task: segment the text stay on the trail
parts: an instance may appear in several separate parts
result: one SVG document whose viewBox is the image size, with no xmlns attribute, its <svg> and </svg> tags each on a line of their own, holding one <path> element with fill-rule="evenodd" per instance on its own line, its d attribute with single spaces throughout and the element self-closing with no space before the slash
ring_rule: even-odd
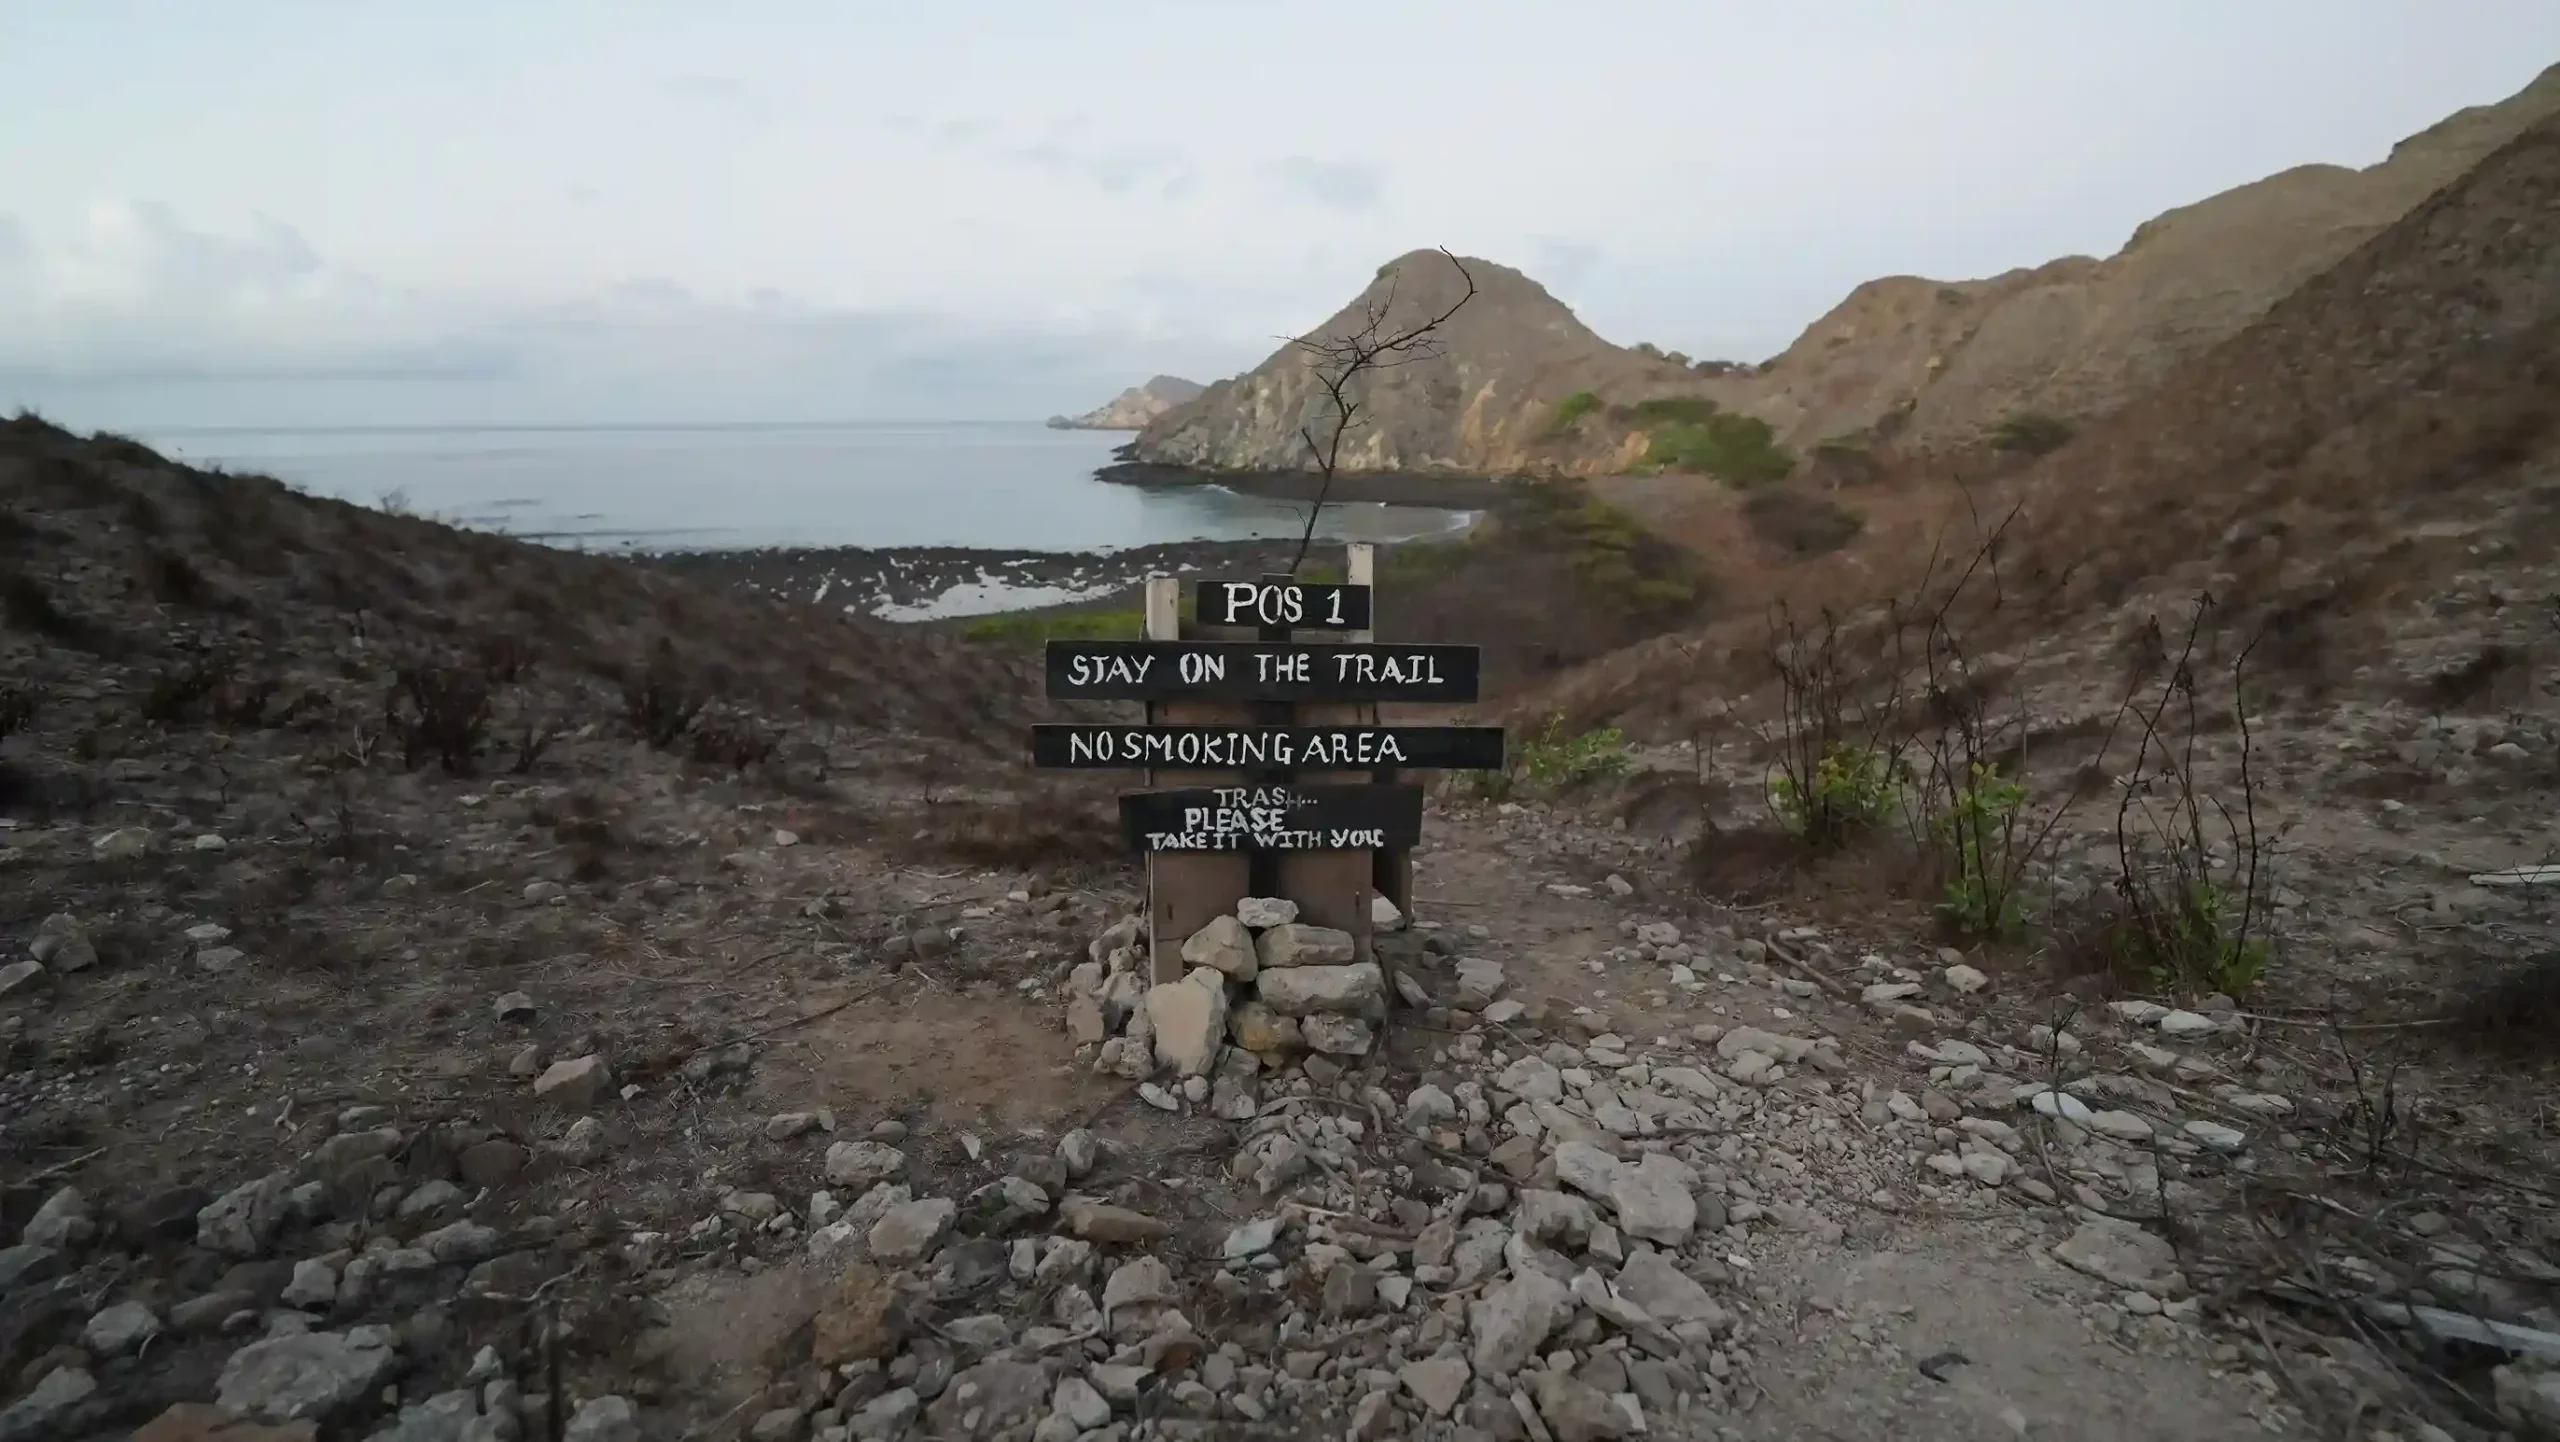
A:
<svg viewBox="0 0 2560 1442">
<path fill-rule="evenodd" d="M 1503 765 L 1503 731 L 1499 727 L 1347 726 L 1254 727 L 1228 726 L 1046 724 L 1032 727 L 1033 761 L 1039 767 L 1089 769 L 1133 768 L 1365 770 L 1378 768 L 1495 770 Z"/>
<path fill-rule="evenodd" d="M 1360 631 L 1372 629 L 1373 591 L 1368 585 L 1238 580 L 1201 580 L 1193 583 L 1194 613 L 1199 625 L 1223 627 L 1286 627 L 1294 629 Z"/>
<path fill-rule="evenodd" d="M 1145 700 L 1186 699 L 1256 701 L 1462 703 L 1478 699 L 1481 651 L 1472 645 L 1304 644 L 1222 641 L 1049 640 L 1045 652 L 1046 696 L 1058 700 Z"/>
<path fill-rule="evenodd" d="M 1419 842 L 1423 811 L 1423 789 L 1410 785 L 1269 785 L 1145 791 L 1123 795 L 1119 804 L 1125 841 L 1139 852 L 1331 851 L 1410 847 Z"/>
</svg>

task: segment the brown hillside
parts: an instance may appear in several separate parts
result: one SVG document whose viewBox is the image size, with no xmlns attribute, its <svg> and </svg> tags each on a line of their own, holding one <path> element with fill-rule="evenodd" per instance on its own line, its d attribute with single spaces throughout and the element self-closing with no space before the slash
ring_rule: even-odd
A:
<svg viewBox="0 0 2560 1442">
<path fill-rule="evenodd" d="M 1756 565 L 1737 547 L 1723 576 L 1737 612 L 1764 601 L 1854 607 L 1911 591 L 1932 553 L 1964 553 L 1984 524 L 2017 510 L 2003 569 L 2034 605 L 2014 607 L 1975 639 L 1982 645 L 2057 644 L 2083 626 L 2095 645 L 2173 596 L 2201 588 L 2288 632 L 2295 659 L 2347 674 L 2393 661 L 2392 628 L 2420 620 L 2450 587 L 2518 597 L 2544 586 L 2560 530 L 2551 498 L 2560 454 L 2560 206 L 2560 114 L 2542 119 L 2262 316 L 2022 475 L 1963 491 L 1918 480 L 1876 498 L 1865 534 L 1845 550 L 1812 563 Z M 1655 642 L 1584 672 L 1558 694 L 1579 713 L 1679 728 L 1755 683 L 1761 617 L 1740 613 L 1704 632 Z M 2536 629 L 2535 607 L 2507 606 L 2493 630 Z"/>
<path fill-rule="evenodd" d="M 1463 293 L 1462 265 L 1478 291 L 1446 325 L 1434 354 L 1373 374 L 1359 394 L 1373 413 L 1346 437 L 1342 468 L 1352 471 L 1436 470 L 1478 474 L 1551 467 L 1583 472 L 1612 470 L 1627 458 L 1613 442 L 1553 436 L 1558 402 L 1585 389 L 1620 400 L 1699 390 L 1682 366 L 1613 345 L 1593 332 L 1533 279 L 1495 262 L 1420 250 L 1383 265 L 1370 286 L 1309 336 L 1330 338 L 1350 334 L 1382 310 L 1389 328 L 1413 325 L 1447 308 Z M 1210 470 L 1300 470 L 1309 462 L 1299 425 L 1323 399 L 1304 350 L 1291 342 L 1245 375 L 1217 382 L 1203 395 L 1155 420 L 1135 441 L 1134 459 L 1144 463 Z"/>
<path fill-rule="evenodd" d="M 1725 403 L 1763 417 L 1796 446 L 1886 427 L 1911 448 L 1932 449 L 1972 441 L 2013 413 L 2035 410 L 2071 419 L 2104 413 L 2163 380 L 2181 361 L 2223 340 L 2538 120 L 2560 110 L 2560 65 L 2502 103 L 2465 109 L 2395 146 L 2388 159 L 2367 168 L 2303 165 L 2164 214 L 2138 227 L 2121 251 L 2102 261 L 2075 256 L 1988 279 L 1948 284 L 1911 276 L 1862 284 L 1759 374 L 1719 380 L 1713 391 Z"/>
</svg>

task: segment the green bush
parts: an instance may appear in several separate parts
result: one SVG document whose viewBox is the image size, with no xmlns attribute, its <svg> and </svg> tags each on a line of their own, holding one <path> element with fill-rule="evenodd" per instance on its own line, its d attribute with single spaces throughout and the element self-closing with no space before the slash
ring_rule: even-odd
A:
<svg viewBox="0 0 2560 1442">
<path fill-rule="evenodd" d="M 1506 797 L 1520 792 L 1551 796 L 1591 782 L 1625 776 L 1634 766 L 1622 732 L 1615 728 L 1597 728 L 1568 736 L 1563 715 L 1557 712 L 1534 735 L 1513 743 L 1501 771 L 1478 773 L 1477 791 L 1487 797 Z"/>
<path fill-rule="evenodd" d="M 1530 511 L 1521 522 L 1539 534 L 1558 539 L 1591 604 L 1634 618 L 1657 616 L 1695 602 L 1698 582 L 1679 561 L 1679 550 L 1650 533 L 1631 513 L 1591 496 L 1587 487 L 1574 483 L 1542 483 L 1525 498 Z"/>
<path fill-rule="evenodd" d="M 1731 413 L 1718 413 L 1699 423 L 1662 425 L 1650 430 L 1646 462 L 1658 468 L 1710 475 L 1736 488 L 1782 481 L 1795 467 L 1794 455 L 1775 442 L 1772 427 L 1757 418 Z"/>
<path fill-rule="evenodd" d="M 1144 635 L 1144 615 L 1140 609 L 1121 610 L 1047 611 L 1002 612 L 968 618 L 960 623 L 961 635 L 972 641 L 1002 644 L 1025 644 L 1055 639 L 1088 640 L 1142 639 Z"/>
<path fill-rule="evenodd" d="M 1713 399 L 1701 396 L 1666 396 L 1646 399 L 1623 408 L 1620 414 L 1640 428 L 1666 424 L 1706 424 L 1719 414 L 1721 408 Z"/>
<path fill-rule="evenodd" d="M 1571 430 L 1582 417 L 1602 407 L 1601 399 L 1595 392 L 1584 390 L 1572 393 L 1558 402 L 1548 431 L 1552 435 L 1561 435 Z"/>
<path fill-rule="evenodd" d="M 2200 880 L 2165 898 L 2165 904 L 2137 904 L 2132 916 L 2115 927 L 2110 941 L 2119 966 L 2148 976 L 2159 988 L 2179 996 L 2217 992 L 2234 997 L 2243 995 L 2263 977 L 2272 949 L 2265 936 L 2251 934 L 2246 924 L 2248 907 L 2235 908 L 2224 888 Z"/>
<path fill-rule="evenodd" d="M 1902 769 L 1888 753 L 1867 747 L 1839 744 L 1825 748 L 1808 777 L 1782 773 L 1771 782 L 1771 803 L 1782 824 L 1794 835 L 1823 848 L 1838 845 L 1854 834 L 1878 827 L 1890 816 L 1903 785 Z"/>
<path fill-rule="evenodd" d="M 2074 428 L 2067 420 L 2043 412 L 2025 411 L 2006 416 L 1994 429 L 1991 442 L 1997 450 L 2041 456 L 2058 449 L 2074 436 Z"/>
<path fill-rule="evenodd" d="M 1962 784 L 1954 786 L 1947 811 L 1929 819 L 1929 834 L 1942 847 L 1953 872 L 1937 910 L 1940 917 L 1966 936 L 2004 941 L 2021 933 L 2025 922 L 2014 841 L 2019 808 L 2027 797 L 2024 785 L 2000 775 L 1996 766 L 1976 762 Z"/>
</svg>

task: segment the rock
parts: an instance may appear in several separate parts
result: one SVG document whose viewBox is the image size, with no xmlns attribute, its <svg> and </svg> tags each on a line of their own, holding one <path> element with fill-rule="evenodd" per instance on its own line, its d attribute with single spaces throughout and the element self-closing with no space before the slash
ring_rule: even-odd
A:
<svg viewBox="0 0 2560 1442">
<path fill-rule="evenodd" d="M 574 1120 L 554 1149 L 557 1156 L 572 1166 L 589 1166 L 602 1159 L 607 1149 L 607 1135 L 601 1121 L 592 1116 L 582 1116 Z"/>
<path fill-rule="evenodd" d="M 1304 1017 L 1316 1014 L 1362 1014 L 1381 1004 L 1384 997 L 1384 975 L 1375 962 L 1350 965 L 1306 964 L 1273 969 L 1266 957 L 1266 971 L 1258 976 L 1257 987 L 1262 1002 L 1282 1016 Z"/>
<path fill-rule="evenodd" d="M 1181 948 L 1181 959 L 1189 966 L 1211 968 L 1236 981 L 1251 982 L 1259 968 L 1254 939 L 1244 922 L 1234 916 L 1223 915 L 1216 918 L 1186 939 Z"/>
<path fill-rule="evenodd" d="M 316 1442 L 317 1426 L 307 1421 L 271 1426 L 230 1417 L 217 1406 L 203 1403 L 177 1403 L 132 1434 L 130 1442 Z"/>
<path fill-rule="evenodd" d="M 848 1436 L 856 1442 L 892 1442 L 905 1437 L 921 1411 L 922 1403 L 918 1393 L 910 1387 L 899 1387 L 865 1403 L 847 1419 Z"/>
<path fill-rule="evenodd" d="M 2082 1119 L 2081 1124 L 2098 1133 L 2119 1140 L 2138 1142 L 2149 1140 L 2153 1134 L 2153 1127 L 2147 1119 L 2135 1113 L 2119 1110 L 2096 1111 Z"/>
<path fill-rule="evenodd" d="M 1463 1398 L 1472 1373 L 1465 1357 L 1451 1355 L 1406 1364 L 1397 1371 L 1398 1382 L 1434 1417 L 1448 1418 Z"/>
<path fill-rule="evenodd" d="M 1221 1256 L 1228 1260 L 1242 1260 L 1268 1251 L 1275 1245 L 1282 1230 L 1282 1221 L 1275 1217 L 1266 1217 L 1242 1224 L 1229 1230 L 1222 1245 Z"/>
<path fill-rule="evenodd" d="M 603 1057 L 593 1054 L 555 1062 L 536 1079 L 533 1090 L 537 1098 L 571 1111 L 587 1111 L 610 1089 L 610 1074 Z"/>
<path fill-rule="evenodd" d="M 1050 1401 L 1053 1414 L 1066 1418 L 1079 1432 L 1103 1427 L 1111 1421 L 1112 1411 L 1110 1404 L 1093 1385 L 1080 1376 L 1069 1375 L 1060 1379 Z"/>
<path fill-rule="evenodd" d="M 277 1172 L 245 1184 L 215 1199 L 198 1213 L 197 1242 L 201 1246 L 236 1258 L 255 1258 L 264 1254 L 281 1228 L 287 1213 L 285 1198 L 292 1181 L 289 1173 Z"/>
<path fill-rule="evenodd" d="M 1245 1001 L 1232 1007 L 1229 1014 L 1229 1033 L 1236 1046 L 1251 1053 L 1267 1055 L 1287 1052 L 1302 1045 L 1302 1031 L 1297 1018 L 1281 1015 L 1258 999 Z"/>
<path fill-rule="evenodd" d="M 0 1411 L 0 1442 L 38 1442 L 66 1429 L 74 1415 L 98 1390 L 92 1374 L 79 1368 L 64 1366 L 52 1369 L 24 1397 Z"/>
<path fill-rule="evenodd" d="M 1989 986 L 1990 980 L 1987 974 L 1974 967 L 1964 964 L 1952 964 L 1945 967 L 1942 976 L 1949 987 L 1960 995 L 1970 995 L 1981 992 Z"/>
<path fill-rule="evenodd" d="M 240 948 L 228 946 L 206 947 L 197 951 L 194 958 L 196 967 L 201 971 L 213 975 L 223 975 L 235 970 L 246 957 L 246 953 Z"/>
<path fill-rule="evenodd" d="M 335 1303 L 340 1285 L 339 1268 L 326 1258 L 309 1258 L 296 1263 L 290 1280 L 278 1298 L 285 1306 L 308 1311 L 325 1311 Z"/>
<path fill-rule="evenodd" d="M 112 830 L 96 838 L 91 845 L 94 859 L 102 861 L 118 861 L 135 859 L 147 854 L 153 835 L 148 829 L 140 827 L 128 827 Z"/>
<path fill-rule="evenodd" d="M 988 1359 L 957 1373 L 928 1410 L 926 1420 L 929 1436 L 1003 1436 L 1022 1424 L 1034 1421 L 1048 1410 L 1052 1391 L 1045 1373 L 1037 1365 L 1006 1359 Z"/>
<path fill-rule="evenodd" d="M 2010 1174 L 2012 1163 L 2005 1155 L 1995 1151 L 1976 1151 L 1963 1154 L 1961 1161 L 1962 1171 L 1980 1184 L 1995 1188 L 2003 1184 Z"/>
<path fill-rule="evenodd" d="M 1618 1159 L 1591 1143 L 1571 1139 L 1558 1146 L 1553 1155 L 1558 1181 L 1596 1200 L 1610 1200 L 1612 1190 L 1623 1165 Z"/>
<path fill-rule="evenodd" d="M 1293 922 L 1273 927 L 1257 937 L 1257 958 L 1260 969 L 1276 969 L 1315 966 L 1340 966 L 1352 963 L 1356 955 L 1356 942 L 1347 931 Z"/>
<path fill-rule="evenodd" d="M 1309 1049 L 1321 1054 L 1336 1056 L 1365 1056 L 1373 1046 L 1374 1033 L 1370 1023 L 1357 1017 L 1334 1014 L 1314 1014 L 1300 1020 L 1302 1038 Z"/>
<path fill-rule="evenodd" d="M 931 1198 L 907 1203 L 891 1210 L 876 1223 L 869 1234 L 870 1254 L 881 1263 L 891 1267 L 917 1264 L 930 1256 L 950 1229 L 957 1207 L 948 1199 Z"/>
<path fill-rule="evenodd" d="M 2169 1242 L 2132 1223 L 2104 1217 L 2094 1217 L 2082 1223 L 2071 1237 L 2053 1247 L 2054 1258 L 2079 1271 L 2127 1290 L 2151 1290 L 2177 1270 L 2176 1252 Z"/>
<path fill-rule="evenodd" d="M 226 1412 L 260 1422 L 275 1423 L 305 1420 L 324 1423 L 372 1399 L 401 1366 L 389 1327 L 367 1326 L 340 1332 L 314 1332 L 268 1338 L 245 1346 L 228 1358 L 216 1386 L 218 1402 Z"/>
<path fill-rule="evenodd" d="M 1377 1309 L 1377 1274 L 1364 1266 L 1346 1263 L 1337 1265 L 1327 1274 L 1320 1297 L 1320 1314 L 1330 1320 L 1355 1320 L 1368 1316 Z"/>
<path fill-rule="evenodd" d="M 505 993 L 496 998 L 493 1008 L 496 1020 L 503 1024 L 522 1024 L 531 1022 L 536 1017 L 536 1004 L 528 993 L 518 990 Z"/>
<path fill-rule="evenodd" d="M 1227 1029 L 1225 975 L 1217 969 L 1203 966 L 1179 982 L 1156 985 L 1147 991 L 1144 1005 L 1153 1032 L 1155 1061 L 1185 1077 L 1206 1075 L 1224 1043 Z"/>
<path fill-rule="evenodd" d="M 430 1231 L 418 1238 L 413 1245 L 431 1254 L 440 1265 L 472 1265 L 498 1255 L 507 1250 L 504 1236 L 494 1228 L 464 1219 Z"/>
<path fill-rule="evenodd" d="M 1394 932 L 1402 929 L 1407 921 L 1404 914 L 1392 900 L 1382 895 L 1373 895 L 1371 906 L 1371 923 L 1374 930 L 1382 932 Z"/>
<path fill-rule="evenodd" d="M 1129 1209 L 1102 1203 L 1088 1197 L 1070 1196 L 1061 1203 L 1058 1213 L 1071 1234 L 1082 1240 L 1111 1244 L 1133 1245 L 1157 1241 L 1171 1234 L 1172 1228 L 1166 1223 Z"/>
<path fill-rule="evenodd" d="M 890 1357 L 906 1338 L 910 1319 L 901 1296 L 880 1268 L 858 1263 L 844 1270 L 832 1301 L 818 1312 L 813 1324 L 812 1356 L 819 1364 L 833 1366 Z"/>
<path fill-rule="evenodd" d="M 32 939 L 29 950 L 30 957 L 57 974 L 77 973 L 98 964 L 99 955 L 92 941 L 70 913 L 55 913 L 45 919 Z"/>
<path fill-rule="evenodd" d="M 856 1140 L 833 1143 L 827 1150 L 824 1166 L 826 1179 L 833 1184 L 862 1191 L 905 1175 L 908 1164 L 906 1154 L 894 1147 L 871 1141 Z"/>
<path fill-rule="evenodd" d="M 1535 1390 L 1538 1413 L 1557 1442 L 1605 1442 L 1628 1435 L 1629 1419 L 1606 1394 L 1563 1371 L 1549 1369 L 1539 1373 Z"/>
<path fill-rule="evenodd" d="M 1297 902 L 1283 898 L 1261 898 L 1250 897 L 1239 900 L 1236 907 L 1236 917 L 1245 926 L 1254 930 L 1263 930 L 1289 924 L 1295 921 L 1299 913 Z"/>
<path fill-rule="evenodd" d="M 1451 1003 L 1460 1010 L 1482 1011 L 1495 1000 L 1507 982 L 1505 970 L 1500 963 L 1487 959 L 1470 957 L 1460 959 L 1455 968 L 1456 989 Z"/>
<path fill-rule="evenodd" d="M 1625 1234 L 1676 1248 L 1685 1242 L 1696 1224 L 1697 1209 L 1693 1193 L 1696 1177 L 1685 1164 L 1666 1154 L 1647 1152 L 1635 1166 L 1619 1166 L 1608 1184 L 1608 1194 L 1617 1211 L 1619 1229 Z"/>
<path fill-rule="evenodd" d="M 606 1395 L 589 1400 L 579 1405 L 562 1430 L 563 1442 L 641 1442 L 642 1435 L 636 1409 L 630 1401 L 620 1395 Z"/>
<path fill-rule="evenodd" d="M 1057 1156 L 1071 1178 L 1080 1178 L 1091 1171 L 1099 1160 L 1099 1144 L 1093 1133 L 1085 1128 L 1076 1128 L 1069 1131 L 1060 1138 L 1057 1148 Z"/>
<path fill-rule="evenodd" d="M 14 997 L 22 999 L 52 980 L 51 975 L 41 963 L 30 960 L 0 966 L 0 1000 Z"/>
<path fill-rule="evenodd" d="M 1703 1286 L 1662 1253 L 1647 1250 L 1632 1256 L 1623 1264 L 1615 1280 L 1618 1292 L 1661 1324 L 1676 1329 L 1686 1323 L 1696 1323 L 1718 1332 L 1731 1325 L 1731 1315 L 1707 1293 Z"/>
<path fill-rule="evenodd" d="M 1078 1046 L 1098 1045 L 1106 1041 L 1109 1035 L 1109 1024 L 1099 1002 L 1090 995 L 1077 995 L 1070 998 L 1066 1011 L 1066 1026 L 1071 1042 Z"/>
<path fill-rule="evenodd" d="M 2177 1038 L 2191 1038 L 2209 1035 L 2218 1030 L 2218 1023 L 2210 1017 L 2196 1013 L 2182 1010 L 2170 1010 L 2158 1016 L 2155 1025 L 2162 1035 Z"/>
<path fill-rule="evenodd" d="M 1003 1234 L 1047 1214 L 1050 1200 L 1048 1192 L 1039 1185 L 1019 1176 L 1009 1175 L 994 1182 L 973 1190 L 967 1198 L 965 1210 L 970 1230 L 981 1235 L 995 1236 Z"/>
<path fill-rule="evenodd" d="M 2224 1124 L 2204 1119 L 2190 1119 L 2181 1126 L 2181 1134 L 2191 1141 L 2210 1150 L 2225 1153 L 2235 1153 L 2245 1148 L 2247 1139 L 2245 1132 Z"/>
<path fill-rule="evenodd" d="M 766 1410 L 750 1424 L 747 1435 L 755 1442 L 791 1442 L 799 1434 L 805 1416 L 798 1407 Z"/>
<path fill-rule="evenodd" d="M 1542 1272 L 1532 1271 L 1496 1285 L 1469 1305 L 1467 1314 L 1473 1345 L 1470 1359 L 1475 1373 L 1488 1379 L 1508 1376 L 1524 1366 L 1555 1328 L 1573 1310 L 1573 1299 L 1566 1284 Z"/>
<path fill-rule="evenodd" d="M 1579 1196 L 1538 1188 L 1524 1188 L 1519 1192 L 1516 1220 L 1520 1233 L 1536 1241 L 1559 1247 L 1579 1249 L 1586 1245 L 1598 1223 L 1597 1213 L 1590 1202 Z"/>
<path fill-rule="evenodd" d="M 51 1247 L 67 1252 L 79 1249 L 95 1236 L 97 1228 L 86 1199 L 76 1188 L 65 1186 L 52 1193 L 23 1228 L 20 1238 L 22 1243 Z"/>
<path fill-rule="evenodd" d="M 161 1331 L 161 1321 L 150 1307 L 142 1302 L 129 1300 L 112 1305 L 93 1315 L 83 1329 L 82 1342 L 93 1354 L 103 1357 L 114 1357 L 138 1350 Z"/>
</svg>

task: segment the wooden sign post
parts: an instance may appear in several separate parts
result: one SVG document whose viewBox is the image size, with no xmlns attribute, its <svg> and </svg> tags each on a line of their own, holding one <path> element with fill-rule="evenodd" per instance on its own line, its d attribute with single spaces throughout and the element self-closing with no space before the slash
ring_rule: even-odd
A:
<svg viewBox="0 0 2560 1442">
<path fill-rule="evenodd" d="M 1122 797 L 1123 838 L 1147 859 L 1152 979 L 1180 980 L 1183 941 L 1248 896 L 1279 896 L 1296 902 L 1303 921 L 1349 933 L 1359 960 L 1373 960 L 1372 898 L 1382 886 L 1402 911 L 1410 912 L 1410 850 L 1421 836 L 1422 790 L 1396 779 L 1407 770 L 1501 768 L 1504 736 L 1499 728 L 1382 725 L 1376 709 L 1382 703 L 1456 704 L 1477 700 L 1481 657 L 1472 646 L 1378 644 L 1374 640 L 1374 548 L 1353 544 L 1345 584 L 1300 583 L 1286 576 L 1195 583 L 1194 623 L 1182 624 L 1178 579 L 1151 578 L 1146 591 L 1146 640 L 1048 642 L 1046 690 L 1051 699 L 1144 701 L 1146 718 L 1138 725 L 1045 725 L 1032 728 L 1033 763 L 1042 767 L 1144 769 L 1150 789 Z M 1303 630 L 1327 639 L 1301 642 Z"/>
</svg>

